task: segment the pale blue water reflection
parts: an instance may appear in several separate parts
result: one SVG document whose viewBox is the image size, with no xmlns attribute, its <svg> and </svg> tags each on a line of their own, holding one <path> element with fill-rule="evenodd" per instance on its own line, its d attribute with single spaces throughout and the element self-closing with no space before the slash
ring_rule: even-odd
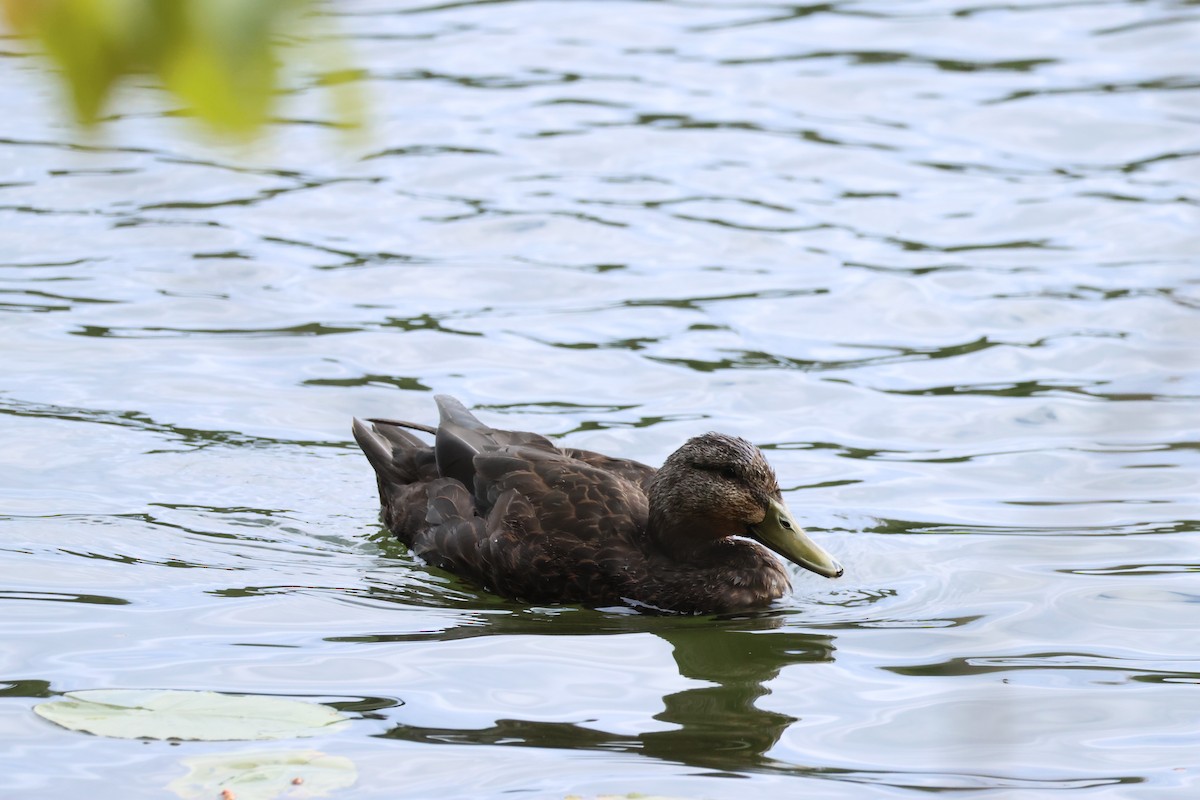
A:
<svg viewBox="0 0 1200 800">
<path fill-rule="evenodd" d="M 1008 3 L 526 2 L 434 4 L 352 0 L 331 9 L 330 30 L 351 40 L 376 112 L 371 137 L 347 153 L 327 131 L 312 77 L 301 73 L 269 146 L 236 153 L 197 141 L 154 93 L 138 88 L 98 138 L 88 141 L 55 117 L 51 83 L 12 41 L 0 46 L 0 318 L 5 446 L 0 453 L 0 748 L 5 797 L 161 797 L 192 755 L 238 751 L 228 743 L 141 744 L 60 731 L 29 711 L 38 700 L 78 688 L 168 688 L 279 695 L 329 702 L 357 716 L 350 732 L 312 741 L 358 766 L 352 797 L 563 797 L 635 792 L 693 798 L 981 796 L 985 797 L 1190 798 L 1200 787 L 1196 628 L 1200 478 L 1200 118 L 1196 113 L 1200 15 L 1189 2 Z M 420 564 L 378 531 L 372 472 L 348 437 L 351 415 L 430 419 L 433 391 L 454 393 L 495 423 L 546 432 L 576 445 L 658 462 L 687 436 L 712 428 L 742 435 L 766 447 L 794 512 L 849 569 L 838 583 L 796 573 L 794 593 L 764 614 L 718 619 L 645 616 L 621 609 L 531 608 L 501 600 Z"/>
</svg>

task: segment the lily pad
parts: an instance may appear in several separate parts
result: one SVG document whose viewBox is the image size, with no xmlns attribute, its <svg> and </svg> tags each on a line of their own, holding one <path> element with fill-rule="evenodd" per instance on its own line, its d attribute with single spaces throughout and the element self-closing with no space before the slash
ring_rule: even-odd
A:
<svg viewBox="0 0 1200 800">
<path fill-rule="evenodd" d="M 40 716 L 66 728 L 107 737 L 219 741 L 279 739 L 316 736 L 336 731 L 348 724 L 348 718 L 328 706 L 273 697 L 194 691 L 110 689 L 68 692 L 61 699 L 39 704 L 33 709 Z"/>
<path fill-rule="evenodd" d="M 211 800 L 229 791 L 239 800 L 265 800 L 324 797 L 353 785 L 357 779 L 356 767 L 350 759 L 311 751 L 257 751 L 200 755 L 183 759 L 182 764 L 188 767 L 189 772 L 170 783 L 167 788 L 185 800 Z"/>
</svg>

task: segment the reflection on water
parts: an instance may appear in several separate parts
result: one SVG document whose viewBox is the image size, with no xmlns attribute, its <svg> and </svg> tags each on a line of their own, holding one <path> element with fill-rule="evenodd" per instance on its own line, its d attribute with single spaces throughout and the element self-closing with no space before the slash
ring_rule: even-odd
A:
<svg viewBox="0 0 1200 800">
<path fill-rule="evenodd" d="M 0 720 L 6 790 L 24 796 L 158 797 L 202 747 L 115 742 L 46 729 L 28 709 L 40 699 L 77 688 L 166 688 L 321 698 L 360 718 L 320 750 L 357 765 L 356 798 L 603 795 L 902 797 L 971 790 L 989 798 L 1086 790 L 1089 798 L 1190 797 L 1197 793 L 1194 637 L 1200 520 L 1200 238 L 1195 64 L 1200 18 L 1177 1 L 970 5 L 959 2 L 462 2 L 347 0 L 329 6 L 326 30 L 352 46 L 376 119 L 360 150 L 334 150 L 310 65 L 300 65 L 270 146 L 235 152 L 189 136 L 187 122 L 141 86 L 91 140 L 56 119 L 42 67 L 11 40 L 0 41 L 0 330 L 2 338 L 0 485 Z M 766 447 L 794 512 L 849 568 L 837 585 L 797 573 L 794 593 L 760 616 L 697 619 L 511 603 L 420 563 L 378 529 L 372 474 L 348 435 L 352 415 L 429 420 L 430 392 L 452 393 L 499 424 L 652 463 L 705 429 L 740 434 Z"/>
<path fill-rule="evenodd" d="M 767 634 L 760 630 L 730 630 L 717 640 L 708 631 L 693 628 L 673 636 L 663 635 L 674 646 L 674 655 L 682 676 L 716 684 L 664 697 L 667 709 L 655 718 L 681 726 L 679 730 L 646 733 L 643 744 L 645 754 L 698 767 L 735 772 L 779 766 L 766 755 L 795 717 L 758 708 L 756 701 L 771 691 L 763 685 L 776 676 L 782 667 L 789 664 L 832 661 L 833 636 L 780 632 Z"/>
<path fill-rule="evenodd" d="M 406 741 L 593 750 L 630 753 L 703 769 L 736 773 L 751 770 L 794 770 L 794 765 L 774 761 L 767 754 L 796 717 L 759 708 L 755 701 L 771 692 L 765 685 L 786 665 L 832 661 L 833 640 L 831 636 L 782 631 L 779 616 L 760 616 L 713 624 L 678 624 L 653 631 L 670 645 L 680 676 L 706 684 L 663 696 L 664 710 L 652 717 L 669 726 L 631 736 L 599 730 L 592 719 L 575 722 L 539 722 L 517 719 L 497 719 L 494 725 L 479 729 L 443 728 L 396 725 L 383 735 Z M 507 626 L 490 624 L 485 628 L 464 628 L 476 635 L 496 635 Z M 568 635 L 570 628 L 554 632 Z"/>
</svg>

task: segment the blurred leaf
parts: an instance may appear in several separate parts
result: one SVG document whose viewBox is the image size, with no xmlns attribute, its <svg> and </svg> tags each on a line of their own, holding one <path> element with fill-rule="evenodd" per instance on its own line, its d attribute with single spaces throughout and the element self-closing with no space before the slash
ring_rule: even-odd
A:
<svg viewBox="0 0 1200 800">
<path fill-rule="evenodd" d="M 117 738 L 179 739 L 212 741 L 277 739 L 314 736 L 339 730 L 347 724 L 347 718 L 328 706 L 272 697 L 231 695 L 208 692 L 161 690 L 129 690 L 116 689 L 67 692 L 63 699 L 39 704 L 33 708 L 38 715 L 68 729 Z"/>
<path fill-rule="evenodd" d="M 48 57 L 60 68 L 78 119 L 87 126 L 99 122 L 118 82 L 128 76 L 147 76 L 159 82 L 201 120 L 227 135 L 250 136 L 268 121 L 281 87 L 277 46 L 286 35 L 296 33 L 318 0 L 0 0 L 2 8 L 14 30 L 39 42 Z M 350 83 L 343 80 L 321 80 L 329 86 L 338 123 L 349 128 L 357 124 L 359 107 Z M 319 50 L 326 72 L 352 76 L 343 48 L 308 42 Z M 292 37 L 293 52 L 304 52 L 305 39 Z"/>
<path fill-rule="evenodd" d="M 277 22 L 297 4 L 291 0 L 203 0 L 184 4 L 182 10 L 186 34 L 166 56 L 160 68 L 160 76 L 167 88 L 176 94 L 201 117 L 217 127 L 236 132 L 250 131 L 262 125 L 267 119 L 275 91 L 278 69 L 271 50 L 273 30 Z"/>
<path fill-rule="evenodd" d="M 11 20 L 22 22 L 25 27 L 18 30 L 33 32 L 39 37 L 48 54 L 63 70 L 77 114 L 88 123 L 95 120 L 105 97 L 109 94 L 118 76 L 129 68 L 125 62 L 128 55 L 121 41 L 121 22 L 126 19 L 130 0 L 114 0 L 110 4 L 99 0 L 74 0 L 70 2 L 51 2 L 7 0 L 6 5 Z"/>
</svg>

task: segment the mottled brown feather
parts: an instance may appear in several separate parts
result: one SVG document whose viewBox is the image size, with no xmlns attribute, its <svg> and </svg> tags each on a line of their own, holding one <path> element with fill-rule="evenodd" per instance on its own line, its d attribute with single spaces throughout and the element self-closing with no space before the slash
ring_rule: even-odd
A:
<svg viewBox="0 0 1200 800">
<path fill-rule="evenodd" d="M 384 525 L 426 562 L 467 578 L 496 593 L 529 602 L 601 606 L 630 603 L 680 612 L 720 612 L 760 607 L 781 596 L 790 586 L 787 572 L 772 554 L 755 542 L 733 537 L 764 517 L 763 504 L 780 493 L 773 473 L 759 450 L 743 440 L 714 433 L 692 439 L 672 455 L 660 471 L 638 462 L 572 448 L 558 448 L 538 434 L 495 430 L 478 421 L 453 398 L 438 397 L 442 419 L 437 442 L 451 442 L 455 475 L 474 467 L 472 484 L 440 474 L 437 450 L 401 428 L 430 431 L 428 426 L 379 419 L 370 427 L 355 419 L 353 433 L 377 473 Z"/>
</svg>

